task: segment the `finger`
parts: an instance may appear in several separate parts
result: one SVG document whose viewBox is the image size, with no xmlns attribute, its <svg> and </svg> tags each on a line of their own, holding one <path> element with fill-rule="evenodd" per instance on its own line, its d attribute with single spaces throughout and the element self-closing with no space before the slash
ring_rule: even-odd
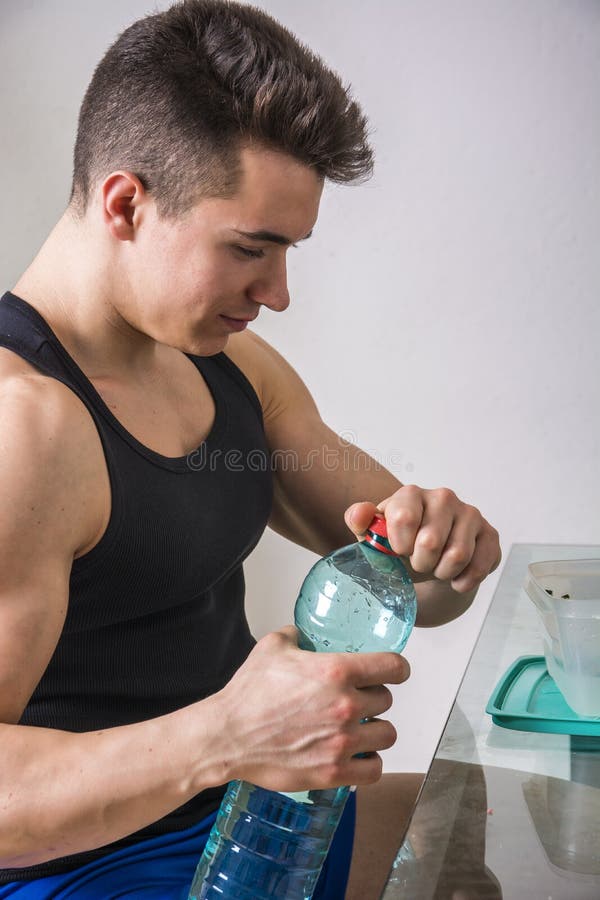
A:
<svg viewBox="0 0 600 900">
<path fill-rule="evenodd" d="M 406 681 L 410 676 L 410 664 L 406 658 L 398 654 L 390 652 L 376 652 L 374 653 L 358 653 L 348 654 L 352 660 L 352 665 L 354 673 L 354 686 L 358 688 L 365 688 L 373 685 L 400 684 Z"/>
<path fill-rule="evenodd" d="M 353 503 L 345 512 L 344 517 L 346 523 L 349 528 L 357 537 L 363 535 L 371 522 L 377 510 L 377 508 L 374 503 L 367 501 Z"/>
<path fill-rule="evenodd" d="M 381 756 L 377 753 L 372 753 L 362 758 L 354 758 L 348 762 L 344 769 L 344 774 L 343 783 L 357 785 L 374 783 L 380 780 L 383 769 L 383 762 Z"/>
<path fill-rule="evenodd" d="M 407 485 L 398 490 L 392 497 L 380 503 L 379 508 L 384 512 L 389 540 L 393 550 L 401 556 L 410 557 L 414 551 L 415 541 L 421 525 L 424 511 L 423 490 L 413 485 Z"/>
<path fill-rule="evenodd" d="M 360 688 L 361 718 L 374 718 L 388 711 L 393 704 L 393 696 L 390 690 L 386 687 L 382 685 Z"/>
<path fill-rule="evenodd" d="M 400 684 L 407 680 L 410 674 L 410 667 L 406 658 L 398 654 L 390 652 L 371 652 L 367 653 L 342 653 L 320 654 L 320 662 L 326 669 L 326 676 L 335 682 L 345 685 L 350 684 L 357 688 L 365 688 L 373 685 L 392 684 Z"/>
<path fill-rule="evenodd" d="M 502 553 L 499 542 L 499 535 L 497 531 L 492 528 L 492 538 L 491 538 L 493 546 L 496 548 L 496 558 L 490 570 L 490 573 L 495 571 L 501 563 L 502 559 Z"/>
<path fill-rule="evenodd" d="M 353 736 L 356 738 L 355 752 L 362 753 L 370 753 L 391 748 L 395 743 L 397 739 L 397 731 L 390 721 L 374 719 L 359 724 Z"/>
<path fill-rule="evenodd" d="M 482 531 L 482 517 L 474 507 L 466 506 L 460 510 L 460 515 L 456 518 L 440 560 L 434 571 L 435 578 L 448 581 L 459 576 L 470 564 L 476 552 L 477 541 Z"/>
<path fill-rule="evenodd" d="M 444 495 L 436 491 L 432 491 L 427 494 L 427 498 L 420 528 L 416 538 L 413 552 L 410 558 L 411 565 L 416 572 L 423 573 L 433 573 L 440 562 L 455 523 L 455 509 L 451 503 L 447 501 Z"/>
<path fill-rule="evenodd" d="M 490 528 L 483 531 L 478 537 L 473 555 L 468 565 L 461 571 L 459 575 L 451 580 L 451 587 L 460 594 L 475 589 L 499 563 L 498 556 L 497 540 L 494 530 Z"/>
</svg>

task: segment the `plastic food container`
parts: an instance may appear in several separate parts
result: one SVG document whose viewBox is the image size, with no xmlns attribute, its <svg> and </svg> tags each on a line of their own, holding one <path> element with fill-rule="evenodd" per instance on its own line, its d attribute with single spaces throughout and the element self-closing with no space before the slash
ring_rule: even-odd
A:
<svg viewBox="0 0 600 900">
<path fill-rule="evenodd" d="M 536 606 L 541 617 L 545 660 L 548 671 L 571 708 L 581 716 L 600 716 L 600 559 L 590 560 L 547 561 L 529 564 L 524 586 L 526 593 Z"/>
</svg>

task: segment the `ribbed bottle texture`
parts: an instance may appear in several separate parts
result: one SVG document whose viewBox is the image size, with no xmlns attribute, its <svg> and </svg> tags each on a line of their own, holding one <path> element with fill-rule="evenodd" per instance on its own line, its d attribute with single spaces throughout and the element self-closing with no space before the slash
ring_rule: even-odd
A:
<svg viewBox="0 0 600 900">
<path fill-rule="evenodd" d="M 229 785 L 196 872 L 188 900 L 310 900 L 350 790 L 346 787 L 290 793 L 273 792 L 246 782 L 233 781 Z M 316 562 L 304 581 L 295 608 L 300 648 L 321 652 L 345 652 L 402 651 L 415 621 L 416 597 L 413 585 L 401 560 L 393 553 L 387 540 L 384 520 L 378 519 L 369 541 L 358 542 L 343 548 Z"/>
<path fill-rule="evenodd" d="M 267 790 L 245 782 L 235 781 L 229 784 L 191 889 L 190 900 L 234 898 L 238 900 L 272 900 L 276 898 L 310 899 L 349 792 L 347 787 L 287 795 Z"/>
</svg>

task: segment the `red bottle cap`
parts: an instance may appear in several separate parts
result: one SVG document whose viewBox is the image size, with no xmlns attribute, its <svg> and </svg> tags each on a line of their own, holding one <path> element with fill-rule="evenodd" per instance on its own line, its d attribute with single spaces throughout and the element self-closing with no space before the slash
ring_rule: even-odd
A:
<svg viewBox="0 0 600 900">
<path fill-rule="evenodd" d="M 387 530 L 387 524 L 383 513 L 376 513 L 373 519 L 366 530 L 365 542 L 376 549 L 389 555 L 398 555 L 393 551 L 389 542 Z"/>
</svg>

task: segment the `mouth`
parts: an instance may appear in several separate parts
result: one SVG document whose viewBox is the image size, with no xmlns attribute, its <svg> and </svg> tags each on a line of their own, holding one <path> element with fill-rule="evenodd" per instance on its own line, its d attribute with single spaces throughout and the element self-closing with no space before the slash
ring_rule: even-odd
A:
<svg viewBox="0 0 600 900">
<path fill-rule="evenodd" d="M 220 317 L 230 329 L 237 331 L 241 331 L 245 329 L 249 323 L 253 321 L 256 317 L 256 316 L 241 318 L 235 318 L 220 314 Z"/>
</svg>

